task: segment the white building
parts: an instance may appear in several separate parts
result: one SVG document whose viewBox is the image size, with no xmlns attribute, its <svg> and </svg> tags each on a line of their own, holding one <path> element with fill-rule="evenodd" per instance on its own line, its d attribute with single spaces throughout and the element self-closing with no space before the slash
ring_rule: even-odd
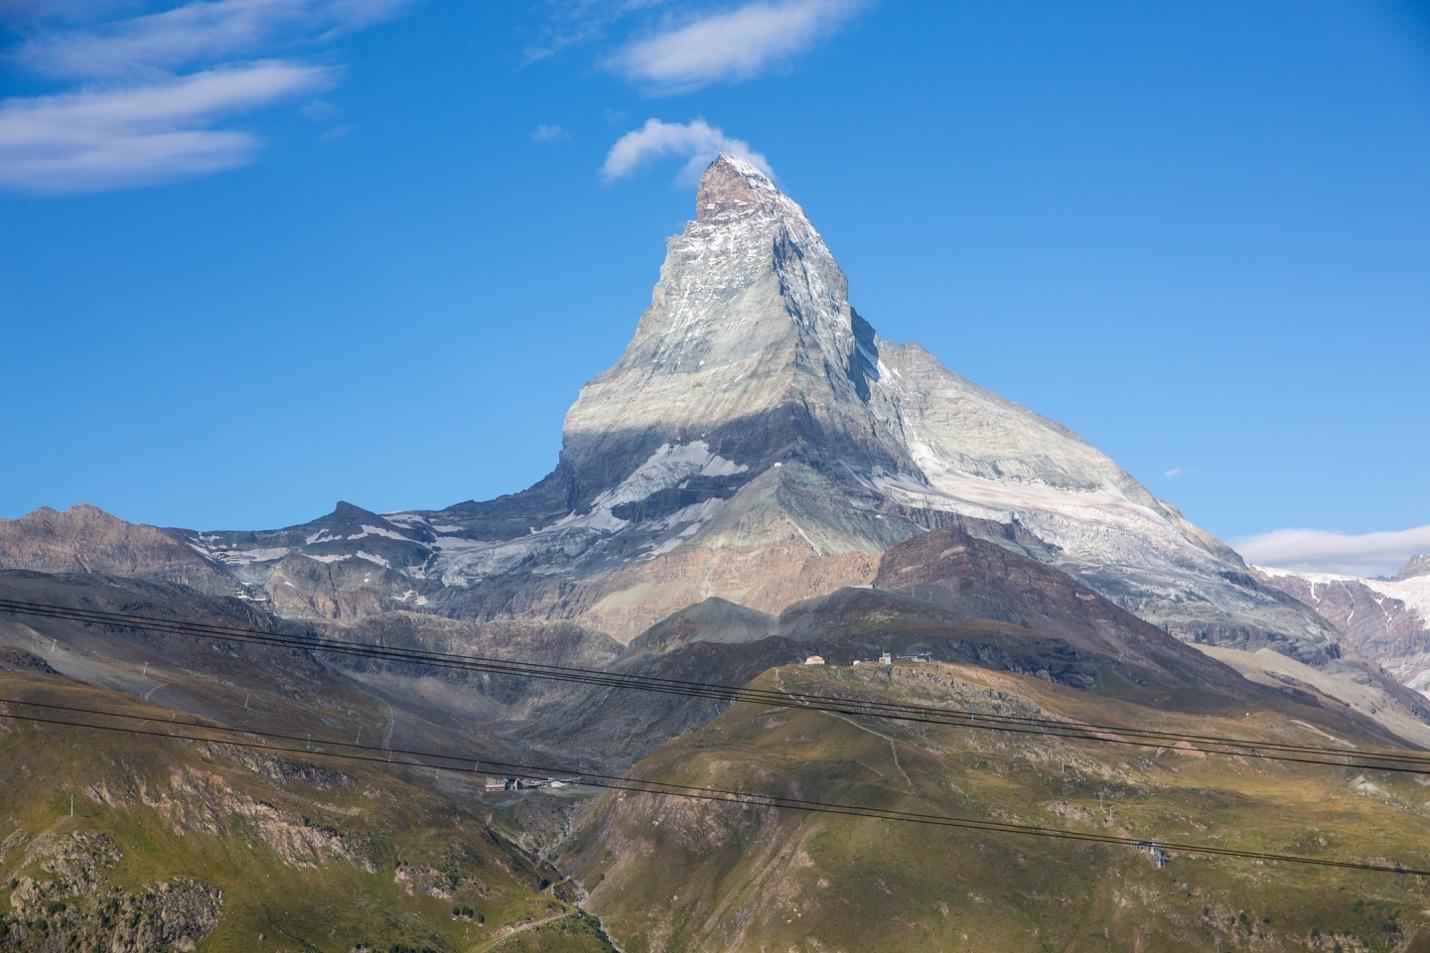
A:
<svg viewBox="0 0 1430 953">
<path fill-rule="evenodd" d="M 821 666 L 826 664 L 825 660 L 822 656 L 816 655 L 811 655 L 804 660 L 803 664 L 807 666 Z"/>
</svg>

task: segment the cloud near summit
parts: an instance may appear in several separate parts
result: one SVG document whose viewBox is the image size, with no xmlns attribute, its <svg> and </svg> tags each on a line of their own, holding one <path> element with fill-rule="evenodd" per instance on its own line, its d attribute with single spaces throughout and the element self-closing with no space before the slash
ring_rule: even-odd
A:
<svg viewBox="0 0 1430 953">
<path fill-rule="evenodd" d="M 722 151 L 741 156 L 773 179 L 773 172 L 765 156 L 751 148 L 748 142 L 728 136 L 720 129 L 699 118 L 687 123 L 669 123 L 651 117 L 644 125 L 621 136 L 608 151 L 602 170 L 602 177 L 609 182 L 628 176 L 641 166 L 659 158 L 674 157 L 686 160 L 677 181 L 692 181 L 698 177 L 701 170 Z"/>
</svg>

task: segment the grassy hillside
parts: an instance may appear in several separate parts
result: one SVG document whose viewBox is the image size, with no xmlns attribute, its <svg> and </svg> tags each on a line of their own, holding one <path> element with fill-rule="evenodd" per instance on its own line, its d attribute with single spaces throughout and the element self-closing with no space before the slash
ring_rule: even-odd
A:
<svg viewBox="0 0 1430 953">
<path fill-rule="evenodd" d="M 307 761 L 221 745 L 168 741 L 20 722 L 0 717 L 0 950 L 108 950 L 297 951 L 552 951 L 596 953 L 610 949 L 595 924 L 549 886 L 556 873 L 494 834 L 473 811 L 393 771 L 318 758 Z M 167 716 L 167 712 L 18 664 L 13 659 L 0 672 L 0 696 Z"/>
<path fill-rule="evenodd" d="M 858 951 L 997 950 L 1001 951 L 1188 950 L 1243 949 L 1402 950 L 1430 940 L 1430 885 L 1413 878 L 1178 854 L 1160 870 L 1145 853 L 1124 848 L 619 793 L 603 798 L 583 819 L 564 861 L 591 891 L 590 905 L 630 953 L 707 950 Z M 633 768 L 632 775 L 909 810 L 1278 852 L 1430 867 L 1430 788 L 1413 777 L 1171 752 L 736 705 L 707 726 L 668 745 Z M 952 664 L 867 668 L 775 668 L 756 682 L 764 687 L 876 695 L 917 703 L 1319 743 L 1360 741 L 1269 710 L 1191 718 L 1063 687 L 1043 680 Z"/>
</svg>

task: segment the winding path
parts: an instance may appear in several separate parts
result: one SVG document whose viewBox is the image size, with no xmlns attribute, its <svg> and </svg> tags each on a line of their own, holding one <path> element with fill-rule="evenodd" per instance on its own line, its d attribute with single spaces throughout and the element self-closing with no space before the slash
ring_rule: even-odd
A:
<svg viewBox="0 0 1430 953">
<path fill-rule="evenodd" d="M 513 928 L 507 928 L 507 932 L 489 942 L 485 945 L 476 948 L 472 953 L 485 953 L 498 947 L 512 937 L 518 934 L 540 926 L 576 915 L 577 911 L 572 910 L 557 914 Z"/>
</svg>

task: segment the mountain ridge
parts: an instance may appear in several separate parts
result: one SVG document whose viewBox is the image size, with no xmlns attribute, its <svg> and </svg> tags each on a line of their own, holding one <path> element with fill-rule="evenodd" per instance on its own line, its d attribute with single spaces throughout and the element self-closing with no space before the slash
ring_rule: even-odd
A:
<svg viewBox="0 0 1430 953">
<path fill-rule="evenodd" d="M 582 621 L 625 641 L 682 606 L 716 595 L 767 613 L 842 586 L 870 584 L 879 554 L 907 539 L 947 524 L 1050 563 L 1135 614 L 1185 639 L 1252 648 L 1267 646 L 1315 665 L 1342 653 L 1340 635 L 1322 617 L 1254 577 L 1234 551 L 1193 525 L 1070 429 L 956 375 L 923 348 L 882 339 L 849 302 L 847 277 L 801 208 L 747 161 L 722 154 L 706 170 L 697 189 L 696 216 L 670 240 L 651 299 L 621 359 L 583 386 L 564 421 L 562 449 L 554 471 L 519 493 L 427 511 L 372 513 L 347 503 L 308 524 L 255 532 L 164 530 L 203 560 L 204 574 L 231 581 L 233 590 L 298 617 L 347 618 L 403 607 L 469 619 L 531 617 Z"/>
</svg>

